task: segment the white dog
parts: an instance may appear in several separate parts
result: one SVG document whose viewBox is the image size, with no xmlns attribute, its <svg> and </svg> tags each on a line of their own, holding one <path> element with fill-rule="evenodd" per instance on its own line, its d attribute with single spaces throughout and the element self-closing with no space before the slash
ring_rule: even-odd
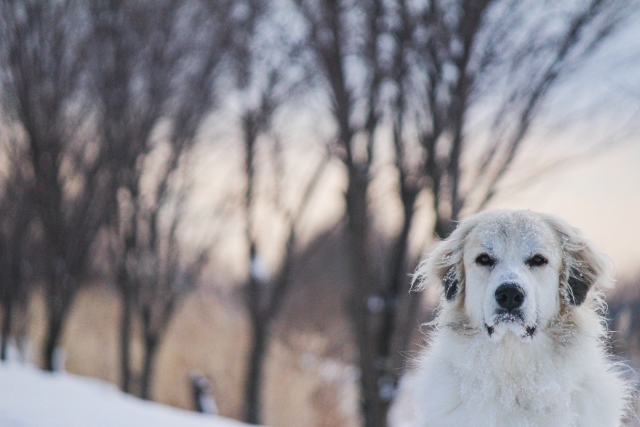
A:
<svg viewBox="0 0 640 427">
<path fill-rule="evenodd" d="M 443 288 L 443 295 L 428 347 L 411 381 L 421 427 L 476 426 L 499 427 L 596 427 L 619 427 L 627 411 L 630 388 L 605 350 L 606 327 L 601 316 L 603 305 L 598 289 L 610 287 L 613 282 L 611 264 L 579 231 L 554 216 L 528 211 L 488 211 L 471 217 L 462 222 L 449 238 L 439 243 L 428 258 L 418 268 L 416 283 L 419 288 L 433 285 Z"/>
</svg>

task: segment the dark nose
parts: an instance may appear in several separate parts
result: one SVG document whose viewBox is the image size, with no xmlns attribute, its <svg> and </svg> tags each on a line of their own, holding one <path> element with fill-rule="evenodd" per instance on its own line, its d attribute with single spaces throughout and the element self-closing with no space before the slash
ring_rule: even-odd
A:
<svg viewBox="0 0 640 427">
<path fill-rule="evenodd" d="M 511 283 L 505 283 L 498 287 L 495 293 L 495 298 L 499 306 L 505 309 L 510 312 L 518 308 L 523 304 L 525 296 L 521 288 L 515 284 Z"/>
</svg>

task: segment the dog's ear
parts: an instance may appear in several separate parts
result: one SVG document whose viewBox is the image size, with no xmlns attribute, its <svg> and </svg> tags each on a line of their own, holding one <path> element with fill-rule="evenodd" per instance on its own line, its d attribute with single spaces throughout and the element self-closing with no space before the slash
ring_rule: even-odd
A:
<svg viewBox="0 0 640 427">
<path fill-rule="evenodd" d="M 472 227 L 468 221 L 464 221 L 460 225 L 448 238 L 437 243 L 431 252 L 419 265 L 416 272 L 413 277 L 413 290 L 423 290 L 429 286 L 442 286 L 445 298 L 449 301 L 453 300 L 459 295 L 464 283 L 463 252 L 464 245 L 468 234 Z"/>
<path fill-rule="evenodd" d="M 444 295 L 448 301 L 452 301 L 458 294 L 461 282 L 461 280 L 458 276 L 458 272 L 461 270 L 456 266 L 451 266 L 442 279 L 442 283 L 444 288 Z"/>
<path fill-rule="evenodd" d="M 552 216 L 548 216 L 544 219 L 554 230 L 558 236 L 562 252 L 562 265 L 560 273 L 560 284 L 569 303 L 576 306 L 580 305 L 586 300 L 588 292 L 594 288 L 608 288 L 612 286 L 614 281 L 612 264 L 609 258 L 597 250 L 591 241 L 586 239 L 578 229 L 570 226 L 560 219 Z"/>
</svg>

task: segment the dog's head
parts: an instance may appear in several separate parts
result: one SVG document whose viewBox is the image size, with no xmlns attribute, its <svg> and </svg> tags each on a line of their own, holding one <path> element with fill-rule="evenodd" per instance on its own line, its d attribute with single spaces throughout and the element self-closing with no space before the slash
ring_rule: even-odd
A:
<svg viewBox="0 0 640 427">
<path fill-rule="evenodd" d="M 508 330 L 525 339 L 533 337 L 539 329 L 547 327 L 562 315 L 585 304 L 595 287 L 606 287 L 612 284 L 612 270 L 609 262 L 579 231 L 554 216 L 528 211 L 488 211 L 473 216 L 461 222 L 456 230 L 446 239 L 437 244 L 429 257 L 421 263 L 416 277 L 420 288 L 430 284 L 442 287 L 444 295 L 442 302 L 443 312 L 463 320 L 475 330 L 484 330 L 491 338 L 499 340 Z"/>
</svg>

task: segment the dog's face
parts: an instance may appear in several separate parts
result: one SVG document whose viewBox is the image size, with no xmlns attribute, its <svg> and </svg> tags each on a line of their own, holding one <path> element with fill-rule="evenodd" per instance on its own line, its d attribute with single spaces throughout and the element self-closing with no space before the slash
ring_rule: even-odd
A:
<svg viewBox="0 0 640 427">
<path fill-rule="evenodd" d="M 501 337 L 508 329 L 523 337 L 529 337 L 534 334 L 540 323 L 544 323 L 555 317 L 559 309 L 559 289 L 562 258 L 561 250 L 556 238 L 548 226 L 536 218 L 501 214 L 486 219 L 473 228 L 466 237 L 463 249 L 463 265 L 466 278 L 465 283 L 464 308 L 468 317 L 476 327 L 484 327 L 493 339 Z"/>
<path fill-rule="evenodd" d="M 529 211 L 489 211 L 474 216 L 462 222 L 450 237 L 437 245 L 429 258 L 421 266 L 417 276 L 425 282 L 436 283 L 444 288 L 443 310 L 465 320 L 473 329 L 484 331 L 492 340 L 500 340 L 508 331 L 524 339 L 532 339 L 539 330 L 549 326 L 559 315 L 583 304 L 589 291 L 596 283 L 606 286 L 611 282 L 611 272 L 605 258 L 575 229 L 555 217 Z"/>
</svg>

